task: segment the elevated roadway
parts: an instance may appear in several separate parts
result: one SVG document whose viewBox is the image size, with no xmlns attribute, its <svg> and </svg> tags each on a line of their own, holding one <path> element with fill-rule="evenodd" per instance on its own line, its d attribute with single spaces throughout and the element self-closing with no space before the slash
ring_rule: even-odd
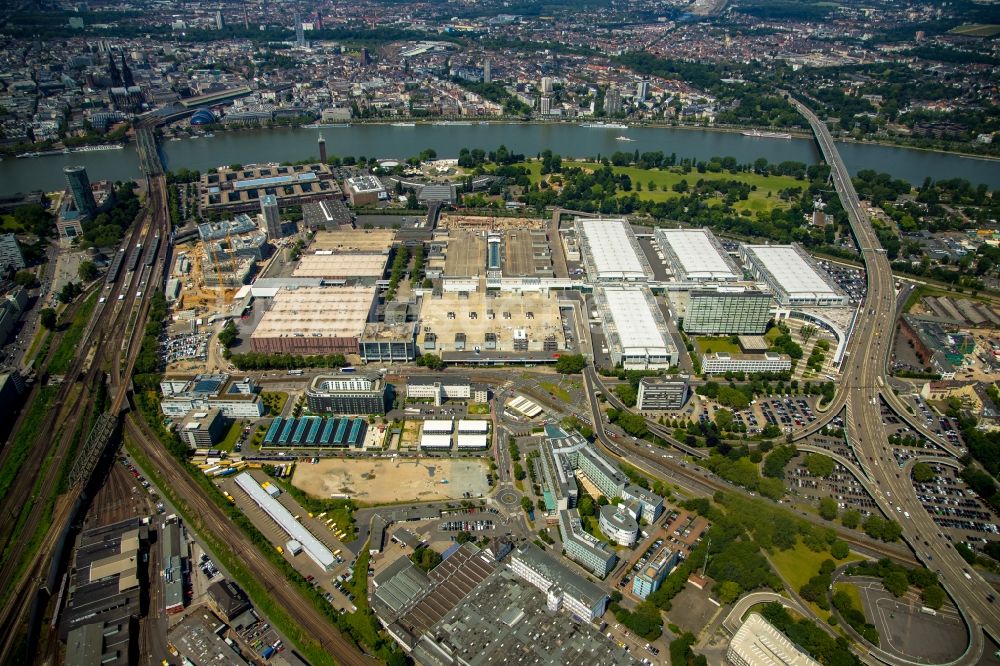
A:
<svg viewBox="0 0 1000 666">
<path fill-rule="evenodd" d="M 970 648 L 957 664 L 976 664 L 985 646 L 983 631 L 1000 640 L 1000 609 L 986 598 L 990 587 L 956 552 L 917 499 L 909 474 L 898 467 L 888 442 L 889 435 L 881 413 L 881 397 L 893 394 L 886 386 L 886 367 L 894 334 L 896 299 L 891 267 L 826 125 L 807 106 L 792 98 L 788 99 L 808 121 L 831 172 L 831 177 L 849 219 L 851 228 L 861 252 L 867 275 L 867 295 L 842 368 L 838 394 L 830 408 L 809 430 L 816 429 L 846 407 L 846 425 L 850 443 L 874 485 L 873 498 L 883 512 L 900 523 L 905 541 L 924 565 L 938 572 L 944 587 L 952 597 L 970 628 Z M 911 423 L 913 418 L 904 411 L 899 415 Z M 794 438 L 802 438 L 807 431 L 800 431 Z M 887 397 L 888 404 L 894 405 L 893 397 Z"/>
</svg>

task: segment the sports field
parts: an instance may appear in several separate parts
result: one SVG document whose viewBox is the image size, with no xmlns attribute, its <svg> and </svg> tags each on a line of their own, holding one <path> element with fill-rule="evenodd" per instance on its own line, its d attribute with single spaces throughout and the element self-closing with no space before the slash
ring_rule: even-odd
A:
<svg viewBox="0 0 1000 666">
<path fill-rule="evenodd" d="M 476 498 L 490 491 L 486 479 L 486 466 L 481 460 L 465 459 L 398 459 L 322 459 L 316 464 L 298 464 L 291 483 L 314 497 L 323 498 L 348 496 L 360 504 L 375 505 L 434 500 L 463 499 L 467 493 Z"/>
</svg>

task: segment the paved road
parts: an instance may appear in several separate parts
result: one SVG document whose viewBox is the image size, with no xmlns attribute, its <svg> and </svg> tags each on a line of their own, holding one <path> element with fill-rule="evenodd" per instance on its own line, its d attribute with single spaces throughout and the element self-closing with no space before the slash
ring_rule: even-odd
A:
<svg viewBox="0 0 1000 666">
<path fill-rule="evenodd" d="M 928 568 L 938 571 L 944 586 L 954 599 L 965 619 L 973 628 L 969 650 L 956 664 L 973 664 L 978 662 L 984 648 L 983 630 L 1000 639 L 1000 608 L 987 600 L 988 585 L 954 550 L 918 500 L 908 474 L 899 468 L 888 445 L 888 432 L 882 418 L 880 400 L 884 394 L 890 405 L 897 404 L 894 393 L 885 386 L 885 368 L 891 349 L 896 309 L 896 298 L 891 267 L 859 199 L 848 172 L 825 125 L 804 105 L 792 98 L 793 103 L 810 123 L 826 160 L 831 167 L 834 184 L 846 211 L 866 267 L 868 288 L 862 311 L 841 371 L 841 384 L 836 403 L 846 407 L 849 441 L 875 487 L 873 497 L 882 510 L 901 524 L 905 540 Z M 903 409 L 900 417 L 913 421 Z"/>
</svg>

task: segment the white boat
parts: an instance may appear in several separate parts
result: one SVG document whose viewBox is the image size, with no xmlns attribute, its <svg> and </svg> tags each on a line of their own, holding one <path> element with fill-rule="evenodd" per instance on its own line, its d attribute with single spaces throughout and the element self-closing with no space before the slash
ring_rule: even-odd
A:
<svg viewBox="0 0 1000 666">
<path fill-rule="evenodd" d="M 316 123 L 312 124 L 309 124 L 301 126 L 306 129 L 315 129 L 338 128 L 343 128 L 350 127 L 350 123 L 339 123 L 329 124 Z"/>
<path fill-rule="evenodd" d="M 408 122 L 394 122 L 396 123 L 391 123 L 391 126 L 396 127 L 415 127 L 416 124 L 411 122 L 407 123 Z"/>
<path fill-rule="evenodd" d="M 204 133 L 204 138 L 214 138 L 214 133 L 206 133 L 205 135 Z"/>
<path fill-rule="evenodd" d="M 77 147 L 69 151 L 73 153 L 98 151 L 121 150 L 125 147 L 120 144 L 102 144 L 100 145 L 94 145 Z"/>
<path fill-rule="evenodd" d="M 619 135 L 621 136 L 616 137 L 616 140 L 626 142 L 631 142 L 636 140 L 623 135 Z"/>
<path fill-rule="evenodd" d="M 589 123 L 583 123 L 579 126 L 585 128 L 610 129 L 628 129 L 628 125 L 617 123 L 591 122 Z"/>
<path fill-rule="evenodd" d="M 743 130 L 742 135 L 750 137 L 759 138 L 791 139 L 792 137 L 790 133 L 772 132 L 763 132 L 756 130 L 744 131 Z"/>
</svg>

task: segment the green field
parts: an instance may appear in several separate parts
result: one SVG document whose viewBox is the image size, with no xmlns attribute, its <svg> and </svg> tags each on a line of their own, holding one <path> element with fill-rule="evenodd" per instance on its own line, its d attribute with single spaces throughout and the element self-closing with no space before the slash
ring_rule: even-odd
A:
<svg viewBox="0 0 1000 666">
<path fill-rule="evenodd" d="M 861 600 L 860 593 L 856 585 L 849 583 L 835 583 L 833 592 L 844 591 L 851 597 L 854 607 L 864 612 L 864 607 Z"/>
<path fill-rule="evenodd" d="M 224 438 L 213 448 L 228 452 L 232 451 L 242 431 L 242 425 L 240 421 L 234 420 Z"/>
<path fill-rule="evenodd" d="M 796 591 L 818 573 L 822 562 L 827 559 L 833 559 L 828 550 L 816 553 L 807 547 L 799 540 L 794 548 L 784 551 L 777 551 L 770 555 L 770 559 L 780 574 Z"/>
<path fill-rule="evenodd" d="M 571 400 L 571 396 L 567 391 L 556 384 L 551 382 L 545 382 L 543 381 L 538 383 L 540 387 L 549 392 L 562 401 L 567 403 Z"/>
<path fill-rule="evenodd" d="M 95 292 L 82 304 L 75 314 L 68 328 L 63 334 L 47 368 L 49 374 L 62 374 L 69 370 L 70 364 L 79 351 L 78 346 L 98 299 L 98 293 Z"/>
<path fill-rule="evenodd" d="M 994 24 L 969 24 L 958 26 L 948 31 L 952 34 L 967 36 L 982 37 L 989 38 L 1000 34 L 1000 25 Z"/>
<path fill-rule="evenodd" d="M 678 169 L 645 169 L 630 167 L 611 167 L 616 174 L 628 174 L 633 184 L 633 190 L 641 200 L 654 201 L 664 201 L 681 196 L 670 188 L 684 179 L 691 187 L 699 180 L 732 180 L 747 183 L 758 188 L 752 191 L 746 201 L 738 201 L 733 205 L 737 211 L 748 210 L 752 212 L 767 211 L 777 208 L 787 208 L 789 204 L 778 199 L 778 193 L 783 189 L 799 187 L 804 188 L 808 183 L 789 176 L 771 176 L 742 172 L 734 174 L 726 172 L 700 174 L 695 171 L 685 174 Z M 519 165 L 529 168 L 531 183 L 538 183 L 541 179 L 541 162 L 531 161 Z M 593 170 L 600 166 L 593 162 L 578 162 L 563 159 L 563 167 L 579 167 Z M 648 186 L 651 181 L 657 185 L 656 191 L 649 191 Z M 636 192 L 635 187 L 636 183 L 641 183 L 642 191 Z M 709 203 L 721 203 L 720 199 L 708 199 Z M 627 196 L 633 192 L 619 192 L 619 196 Z"/>
<path fill-rule="evenodd" d="M 697 336 L 695 340 L 699 349 L 702 353 L 715 352 L 727 352 L 735 354 L 742 353 L 738 344 L 732 342 L 729 337 Z"/>
</svg>

